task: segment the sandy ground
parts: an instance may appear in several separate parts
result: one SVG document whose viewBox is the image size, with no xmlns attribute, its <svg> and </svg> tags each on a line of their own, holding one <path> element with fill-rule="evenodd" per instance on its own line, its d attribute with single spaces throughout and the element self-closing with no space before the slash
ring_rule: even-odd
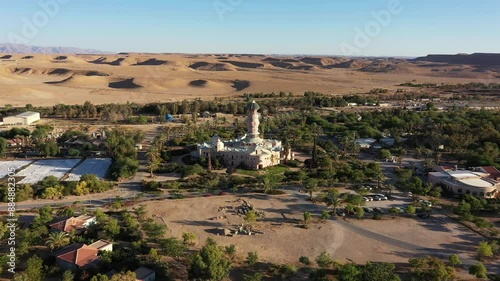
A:
<svg viewBox="0 0 500 281">
<path fill-rule="evenodd" d="M 457 83 L 480 82 L 488 83 L 500 81 L 499 70 L 492 69 L 485 71 L 469 66 L 434 65 L 429 63 L 411 63 L 403 60 L 379 61 L 360 59 L 352 63 L 346 58 L 278 58 L 289 62 L 278 62 L 276 58 L 261 56 L 233 56 L 162 54 L 129 54 L 104 56 L 82 55 L 69 55 L 63 60 L 56 60 L 50 55 L 33 55 L 33 59 L 23 59 L 24 55 L 14 55 L 9 59 L 0 60 L 0 90 L 2 94 L 0 105 L 11 104 L 15 106 L 23 106 L 28 103 L 35 105 L 51 106 L 58 103 L 71 104 L 81 104 L 87 100 L 97 103 L 135 102 L 139 103 L 176 101 L 186 99 L 240 96 L 246 92 L 292 92 L 299 94 L 309 90 L 332 94 L 364 93 L 374 88 L 398 89 L 397 84 L 413 81 L 420 83 Z"/>
<path fill-rule="evenodd" d="M 262 195 L 242 196 L 223 196 L 185 199 L 181 200 L 148 203 L 147 208 L 150 216 L 161 216 L 167 222 L 171 235 L 181 238 L 183 232 L 194 232 L 201 243 L 209 237 L 213 238 L 222 245 L 236 244 L 238 255 L 243 258 L 250 251 L 257 251 L 262 261 L 285 263 L 297 263 L 299 256 L 308 256 L 313 258 L 323 251 L 330 253 L 334 259 L 343 262 L 352 261 L 363 263 L 368 261 L 407 262 L 409 258 L 426 253 L 432 254 L 454 252 L 462 254 L 473 252 L 480 238 L 457 224 L 443 217 L 427 220 L 399 217 L 395 219 L 388 218 L 382 221 L 349 219 L 344 222 L 393 239 L 399 243 L 408 243 L 416 251 L 380 240 L 352 230 L 335 221 L 319 222 L 312 223 L 310 229 L 301 228 L 297 222 L 303 219 L 303 211 L 311 211 L 316 215 L 321 208 L 306 201 L 306 195 L 294 194 L 275 197 Z M 241 199 L 246 200 L 258 210 L 265 212 L 265 220 L 255 223 L 255 229 L 263 234 L 248 236 L 225 237 L 217 234 L 217 229 L 224 228 L 233 229 L 243 222 L 243 218 L 233 213 L 232 209 L 241 205 Z M 212 218 L 225 215 L 225 219 L 216 220 Z M 219 209 L 226 206 L 226 211 Z"/>
</svg>

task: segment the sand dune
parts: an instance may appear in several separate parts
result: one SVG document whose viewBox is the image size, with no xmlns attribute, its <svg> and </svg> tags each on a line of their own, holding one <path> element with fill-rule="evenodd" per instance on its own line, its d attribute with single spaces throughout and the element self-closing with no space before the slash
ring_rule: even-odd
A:
<svg viewBox="0 0 500 281">
<path fill-rule="evenodd" d="M 208 81 L 200 79 L 198 80 L 194 80 L 189 82 L 190 87 L 191 86 L 200 87 L 206 86 L 207 82 Z"/>
<path fill-rule="evenodd" d="M 451 83 L 488 82 L 500 83 L 500 67 L 493 65 L 460 65 L 456 63 L 417 61 L 399 59 L 343 58 L 312 56 L 307 57 L 218 54 L 198 55 L 168 54 L 149 54 L 127 53 L 111 55 L 51 55 L 37 54 L 15 55 L 5 53 L 0 56 L 8 59 L 0 60 L 0 90 L 2 97 L 0 104 L 10 104 L 23 107 L 27 102 L 36 105 L 52 105 L 56 103 L 82 103 L 89 100 L 95 103 L 132 102 L 142 103 L 200 98 L 209 99 L 239 95 L 243 92 L 253 93 L 288 92 L 299 94 L 310 90 L 335 95 L 365 93 L 375 88 L 383 88 L 392 91 L 399 89 L 397 85 L 415 80 L 419 83 Z"/>
<path fill-rule="evenodd" d="M 159 60 L 155 58 L 154 58 L 139 62 L 133 65 L 140 66 L 156 66 L 168 64 L 168 61 L 163 60 Z"/>
<path fill-rule="evenodd" d="M 202 61 L 203 62 L 197 62 L 190 65 L 188 66 L 191 68 L 195 70 L 206 71 L 228 71 L 235 70 L 235 69 L 223 63 L 210 63 Z"/>
<path fill-rule="evenodd" d="M 223 62 L 231 64 L 237 67 L 246 68 L 252 68 L 250 69 L 260 68 L 264 67 L 264 64 L 259 63 L 245 62 L 235 61 L 227 60 L 223 61 Z"/>
<path fill-rule="evenodd" d="M 110 82 L 108 85 L 108 87 L 115 89 L 135 89 L 143 87 L 134 83 L 134 78 L 127 78 L 129 79 L 119 80 L 114 82 Z"/>
<path fill-rule="evenodd" d="M 233 83 L 232 87 L 236 89 L 236 91 L 241 91 L 250 87 L 250 81 L 244 80 L 235 80 L 231 82 Z"/>
<path fill-rule="evenodd" d="M 340 63 L 340 61 L 335 59 L 330 58 L 318 57 L 305 57 L 299 60 L 301 61 L 301 62 L 318 66 L 325 66 L 332 65 Z"/>
</svg>

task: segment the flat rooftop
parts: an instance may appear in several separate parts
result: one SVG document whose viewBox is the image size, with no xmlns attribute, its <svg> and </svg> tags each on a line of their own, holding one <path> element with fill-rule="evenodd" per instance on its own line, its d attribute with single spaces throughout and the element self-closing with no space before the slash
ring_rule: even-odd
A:
<svg viewBox="0 0 500 281">
<path fill-rule="evenodd" d="M 15 117 L 29 117 L 40 113 L 37 112 L 29 111 L 25 112 L 19 114 L 13 116 Z"/>
</svg>

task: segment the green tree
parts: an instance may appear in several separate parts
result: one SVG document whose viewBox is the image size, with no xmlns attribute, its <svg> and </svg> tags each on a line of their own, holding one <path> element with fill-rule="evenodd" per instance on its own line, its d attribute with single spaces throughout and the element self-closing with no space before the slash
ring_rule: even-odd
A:
<svg viewBox="0 0 500 281">
<path fill-rule="evenodd" d="M 48 247 L 52 250 L 63 247 L 69 244 L 70 240 L 70 238 L 67 233 L 63 232 L 54 232 L 50 233 L 48 238 L 45 243 Z"/>
<path fill-rule="evenodd" d="M 197 237 L 194 233 L 190 232 L 186 232 L 182 234 L 184 244 L 188 246 L 192 246 L 196 244 L 196 241 Z"/>
<path fill-rule="evenodd" d="M 113 218 L 114 219 L 109 220 L 103 228 L 106 232 L 106 234 L 110 237 L 116 237 L 120 232 L 120 226 L 118 222 L 118 220 Z"/>
<path fill-rule="evenodd" d="M 37 145 L 37 151 L 44 156 L 49 157 L 57 156 L 60 152 L 60 148 L 59 147 L 55 141 L 46 141 L 48 142 L 44 142 Z"/>
<path fill-rule="evenodd" d="M 310 200 L 312 201 L 313 197 L 313 192 L 315 192 L 318 188 L 319 181 L 317 179 L 313 178 L 308 178 L 305 182 L 304 186 L 306 191 L 308 192 L 310 196 Z"/>
<path fill-rule="evenodd" d="M 172 237 L 165 239 L 161 239 L 159 243 L 160 246 L 165 255 L 176 258 L 183 256 L 186 250 L 186 246 L 183 242 L 178 239 L 174 237 Z"/>
<path fill-rule="evenodd" d="M 456 254 L 451 254 L 449 258 L 449 262 L 451 266 L 456 267 L 462 265 L 462 263 L 458 255 Z"/>
<path fill-rule="evenodd" d="M 254 273 L 253 275 L 249 275 L 245 274 L 243 276 L 243 281 L 261 281 L 263 278 L 263 274 L 261 273 Z"/>
<path fill-rule="evenodd" d="M 340 197 L 339 191 L 336 189 L 330 189 L 326 194 L 322 194 L 321 197 L 321 201 L 323 201 L 328 206 L 332 206 L 334 210 L 335 209 L 339 206 L 340 202 L 341 202 Z M 334 215 L 336 214 L 334 211 Z"/>
<path fill-rule="evenodd" d="M 394 272 L 396 268 L 394 264 L 390 263 L 383 263 L 385 262 L 376 263 L 368 262 L 366 265 L 362 266 L 362 275 L 360 280 L 373 281 L 400 281 L 400 277 Z"/>
<path fill-rule="evenodd" d="M 98 274 L 94 276 L 89 280 L 92 281 L 109 281 L 109 277 L 108 279 L 107 275 L 102 274 L 98 273 Z"/>
<path fill-rule="evenodd" d="M 225 246 L 225 248 L 224 248 L 227 255 L 232 259 L 234 259 L 236 252 L 236 245 L 234 244 L 230 244 L 229 246 Z"/>
<path fill-rule="evenodd" d="M 33 281 L 43 281 L 45 276 L 43 268 L 43 260 L 39 257 L 35 255 L 29 258 L 26 264 L 27 266 L 25 271 L 26 275 L 31 279 L 28 280 Z"/>
<path fill-rule="evenodd" d="M 310 212 L 304 212 L 303 216 L 304 218 L 304 224 L 307 229 L 308 225 L 312 218 L 312 216 Z"/>
<path fill-rule="evenodd" d="M 244 219 L 246 223 L 251 224 L 255 223 L 257 219 L 257 213 L 253 210 L 251 210 L 246 214 Z"/>
<path fill-rule="evenodd" d="M 39 214 L 35 219 L 34 224 L 35 228 L 37 226 L 44 226 L 46 225 L 53 220 L 52 213 L 52 208 L 49 206 L 45 206 L 39 209 Z"/>
<path fill-rule="evenodd" d="M 444 265 L 446 264 L 440 259 L 435 257 L 427 256 L 426 257 L 416 258 L 410 259 L 409 262 L 412 268 L 411 273 L 419 280 L 439 280 L 443 281 L 454 280 L 456 277 L 455 269 L 452 267 Z"/>
<path fill-rule="evenodd" d="M 339 280 L 342 281 L 357 281 L 362 279 L 360 279 L 362 272 L 356 264 L 352 263 L 348 263 L 340 267 L 339 272 Z"/>
<path fill-rule="evenodd" d="M 253 266 L 257 263 L 259 258 L 257 252 L 253 251 L 255 252 L 248 252 L 246 260 L 246 264 L 249 266 Z"/>
<path fill-rule="evenodd" d="M 68 270 L 64 272 L 62 276 L 62 281 L 74 281 L 74 277 L 75 277 L 74 273 Z"/>
<path fill-rule="evenodd" d="M 112 276 L 113 277 L 109 280 L 112 281 L 136 281 L 137 279 L 136 273 L 131 271 L 127 271 L 127 272 L 118 273 Z"/>
<path fill-rule="evenodd" d="M 321 252 L 320 255 L 317 256 L 315 260 L 319 267 L 322 268 L 330 268 L 333 264 L 333 260 L 329 254 L 325 252 Z"/>
<path fill-rule="evenodd" d="M 310 257 L 302 256 L 300 257 L 299 258 L 299 262 L 307 266 L 311 265 L 311 262 L 309 258 Z"/>
<path fill-rule="evenodd" d="M 477 253 L 480 260 L 493 257 L 494 254 L 491 245 L 487 242 L 483 241 L 479 244 L 478 248 Z"/>
<path fill-rule="evenodd" d="M 206 242 L 205 246 L 202 248 L 198 254 L 194 255 L 190 262 L 190 266 L 188 271 L 189 279 L 200 280 L 210 280 L 219 281 L 227 277 L 232 266 L 231 261 L 225 257 L 223 253 L 214 240 L 209 238 Z"/>
<path fill-rule="evenodd" d="M 478 278 L 486 278 L 487 276 L 487 270 L 485 266 L 481 263 L 477 263 L 477 264 L 470 266 L 469 270 L 469 274 L 470 274 Z"/>
<path fill-rule="evenodd" d="M 363 208 L 361 207 L 356 207 L 356 213 L 358 217 L 358 219 L 363 219 L 365 214 L 365 212 Z"/>
<path fill-rule="evenodd" d="M 7 150 L 7 144 L 8 144 L 7 140 L 1 137 L 0 138 L 0 158 L 1 158 L 5 157 Z"/>
<path fill-rule="evenodd" d="M 322 210 L 321 219 L 325 221 L 330 219 L 331 215 L 330 214 L 327 210 Z"/>
<path fill-rule="evenodd" d="M 410 205 L 408 205 L 405 210 L 407 214 L 408 214 L 412 215 L 416 213 L 416 208 L 414 206 Z"/>
</svg>

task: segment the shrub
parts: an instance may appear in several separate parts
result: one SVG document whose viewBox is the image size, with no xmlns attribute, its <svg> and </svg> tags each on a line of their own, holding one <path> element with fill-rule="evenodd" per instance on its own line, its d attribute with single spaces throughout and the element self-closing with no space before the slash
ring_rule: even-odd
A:
<svg viewBox="0 0 500 281">
<path fill-rule="evenodd" d="M 310 257 L 302 256 L 300 257 L 299 258 L 299 262 L 307 266 L 311 265 L 311 262 L 309 258 Z"/>
</svg>

